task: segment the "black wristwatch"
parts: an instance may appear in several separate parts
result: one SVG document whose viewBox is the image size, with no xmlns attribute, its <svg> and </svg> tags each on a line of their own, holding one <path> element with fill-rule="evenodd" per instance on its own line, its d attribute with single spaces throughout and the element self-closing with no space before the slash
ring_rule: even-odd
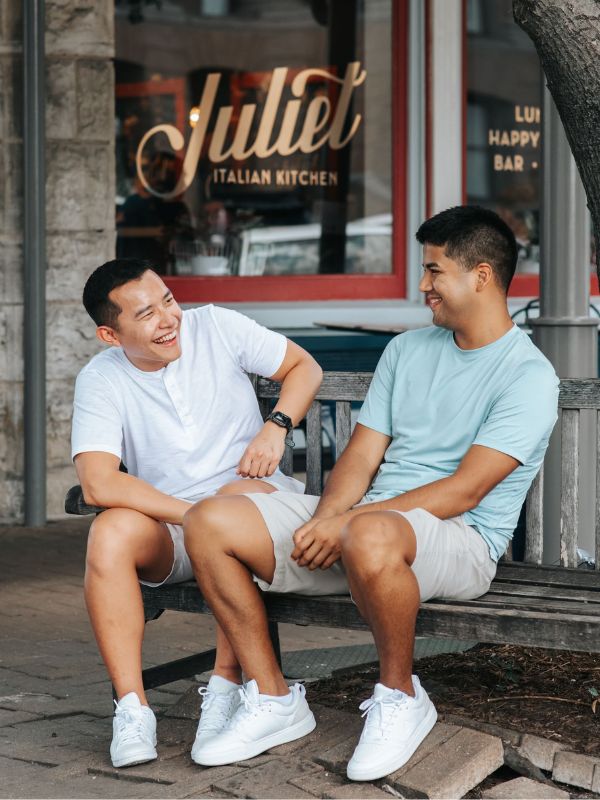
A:
<svg viewBox="0 0 600 800">
<path fill-rule="evenodd" d="M 292 448 L 294 447 L 293 436 L 293 423 L 290 417 L 280 411 L 270 412 L 265 421 L 270 421 L 279 426 L 286 429 L 287 433 L 286 434 L 285 441 L 286 445 Z"/>
</svg>

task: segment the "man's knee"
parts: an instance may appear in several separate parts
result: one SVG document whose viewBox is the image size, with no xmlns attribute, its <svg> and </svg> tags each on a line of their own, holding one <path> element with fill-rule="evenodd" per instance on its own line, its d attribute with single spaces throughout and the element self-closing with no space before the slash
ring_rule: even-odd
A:
<svg viewBox="0 0 600 800">
<path fill-rule="evenodd" d="M 230 527 L 228 523 L 228 497 L 213 496 L 196 503 L 185 515 L 183 521 L 184 537 L 186 549 L 190 556 L 196 551 L 201 550 L 206 551 L 207 547 L 214 548 L 222 545 L 224 537 Z"/>
<path fill-rule="evenodd" d="M 366 574 L 378 575 L 384 568 L 396 568 L 405 564 L 411 565 L 415 557 L 414 534 L 409 523 L 399 515 L 389 511 L 363 513 L 352 518 L 342 530 L 341 541 L 342 560 L 346 568 Z"/>
<path fill-rule="evenodd" d="M 115 563 L 131 562 L 135 563 L 137 549 L 140 535 L 140 519 L 142 515 L 135 511 L 127 509 L 108 509 L 97 516 L 92 523 L 88 537 L 86 557 L 86 569 L 96 573 L 111 572 L 114 568 Z"/>
</svg>

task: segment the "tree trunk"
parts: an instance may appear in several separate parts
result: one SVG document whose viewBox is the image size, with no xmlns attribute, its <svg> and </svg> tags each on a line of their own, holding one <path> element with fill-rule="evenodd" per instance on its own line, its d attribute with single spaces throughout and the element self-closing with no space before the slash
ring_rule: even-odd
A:
<svg viewBox="0 0 600 800">
<path fill-rule="evenodd" d="M 514 19 L 533 41 L 539 56 L 547 81 L 548 88 L 554 100 L 566 132 L 585 190 L 594 228 L 596 247 L 596 268 L 600 280 L 600 18 L 600 0 L 513 0 Z"/>
</svg>

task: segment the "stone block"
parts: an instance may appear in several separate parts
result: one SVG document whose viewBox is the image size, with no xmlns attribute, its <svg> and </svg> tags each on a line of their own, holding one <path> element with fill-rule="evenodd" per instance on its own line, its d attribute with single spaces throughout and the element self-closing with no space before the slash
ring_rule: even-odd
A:
<svg viewBox="0 0 600 800">
<path fill-rule="evenodd" d="M 57 142 L 49 142 L 47 148 L 47 180 L 46 184 L 47 228 L 53 232 L 100 230 L 111 232 L 114 227 L 114 149 L 109 145 Z"/>
<path fill-rule="evenodd" d="M 48 59 L 46 65 L 46 90 L 47 94 L 46 109 L 46 134 L 48 139 L 75 139 L 77 132 L 76 66 L 73 61 L 62 59 Z"/>
<path fill-rule="evenodd" d="M 288 782 L 293 786 L 313 796 L 319 797 L 323 797 L 325 792 L 333 791 L 342 787 L 346 787 L 350 785 L 349 781 L 341 776 L 321 768 L 317 771 L 312 772 L 307 774 L 290 778 Z"/>
<path fill-rule="evenodd" d="M 4 381 L 22 381 L 24 373 L 23 366 L 23 305 L 0 305 L 0 375 Z"/>
<path fill-rule="evenodd" d="M 439 720 L 458 727 L 471 728 L 501 738 L 504 742 L 512 745 L 516 747 L 520 744 L 522 737 L 521 733 L 513 729 L 508 729 L 492 723 L 488 723 L 454 714 L 445 713 L 439 715 Z"/>
<path fill-rule="evenodd" d="M 52 304 L 47 307 L 47 377 L 48 381 L 74 379 L 82 367 L 102 348 L 95 336 L 95 327 L 82 306 L 70 305 L 56 305 Z"/>
<path fill-rule="evenodd" d="M 520 777 L 497 785 L 483 792 L 481 796 L 487 800 L 513 800 L 518 797 L 521 800 L 568 800 L 569 794 L 557 787 L 553 787 L 524 777 Z"/>
<path fill-rule="evenodd" d="M 0 6 L 0 14 L 2 18 L 2 38 L 5 43 L 10 44 L 21 45 L 23 40 L 23 9 L 24 3 L 20 0 L 5 0 Z"/>
<path fill-rule="evenodd" d="M 64 466 L 48 469 L 46 485 L 47 487 L 47 515 L 48 519 L 59 519 L 65 517 L 64 500 L 66 493 L 70 487 L 78 483 L 78 479 L 73 465 L 70 463 Z M 66 444 L 68 448 L 68 440 Z"/>
<path fill-rule="evenodd" d="M 520 744 L 517 748 L 517 752 L 526 758 L 539 768 L 548 771 L 552 771 L 556 753 L 565 749 L 565 745 L 548 739 L 528 734 L 524 734 Z"/>
<path fill-rule="evenodd" d="M 0 296 L 2 304 L 19 304 L 23 302 L 23 252 L 22 243 L 7 236 L 0 236 Z M 0 171 L 3 163 L 2 151 L 0 147 Z M 2 193 L 0 193 L 0 203 L 2 200 Z"/>
<path fill-rule="evenodd" d="M 47 408 L 47 466 L 52 469 L 71 465 L 70 448 L 70 437 L 73 402 L 74 378 L 66 378 L 62 380 L 47 380 L 47 392 L 46 396 Z"/>
<path fill-rule="evenodd" d="M 3 136 L 8 142 L 22 139 L 23 125 L 23 64 L 21 52 L 5 56 L 2 60 L 3 74 L 3 92 L 5 101 L 4 110 L 4 121 Z"/>
<path fill-rule="evenodd" d="M 96 267 L 114 257 L 114 237 L 107 232 L 88 231 L 68 234 L 52 233 L 47 236 L 47 287 L 46 296 L 49 303 L 54 301 L 62 303 L 71 301 L 81 307 L 82 292 L 87 279 Z"/>
<path fill-rule="evenodd" d="M 498 738 L 476 731 L 463 728 L 434 748 L 414 766 L 388 777 L 386 782 L 405 797 L 446 798 L 460 798 L 503 764 L 504 759 L 502 741 Z"/>
<path fill-rule="evenodd" d="M 86 61 L 77 62 L 77 121 L 78 139 L 85 139 L 112 142 L 114 137 L 114 71 L 112 63 L 106 60 Z"/>
<path fill-rule="evenodd" d="M 1 382 L 0 387 L 0 451 L 3 455 L 0 465 L 0 477 L 11 480 L 21 478 L 23 471 L 23 382 Z"/>
<path fill-rule="evenodd" d="M 321 796 L 330 800 L 389 800 L 390 794 L 368 783 L 349 783 L 338 787 L 326 789 Z"/>
<path fill-rule="evenodd" d="M 22 231 L 23 221 L 23 193 L 24 189 L 22 164 L 23 150 L 22 145 L 17 143 L 9 143 L 4 148 L 4 204 L 3 223 L 4 231 L 15 237 Z"/>
<path fill-rule="evenodd" d="M 553 780 L 563 783 L 589 790 L 592 786 L 594 775 L 594 770 L 600 766 L 600 759 L 594 757 L 566 751 L 560 751 L 555 754 L 552 776 Z"/>
<path fill-rule="evenodd" d="M 245 762 L 249 768 L 228 779 L 213 782 L 212 787 L 235 797 L 252 798 L 263 798 L 274 786 L 284 783 L 289 782 L 291 778 L 297 778 L 321 770 L 314 763 L 297 759 L 273 757 L 265 763 L 252 767 L 252 761 Z"/>
<path fill-rule="evenodd" d="M 104 57 L 109 58 L 114 55 L 114 44 L 113 1 L 105 0 L 48 0 L 46 4 L 46 50 L 49 55 L 63 54 Z"/>
</svg>

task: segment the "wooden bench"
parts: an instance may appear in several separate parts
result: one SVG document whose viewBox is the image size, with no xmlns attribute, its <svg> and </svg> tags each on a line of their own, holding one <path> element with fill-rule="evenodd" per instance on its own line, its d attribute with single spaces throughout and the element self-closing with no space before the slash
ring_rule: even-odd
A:
<svg viewBox="0 0 600 800">
<path fill-rule="evenodd" d="M 596 491 L 595 570 L 577 568 L 577 529 L 579 494 L 579 416 L 582 409 L 595 410 L 597 452 L 600 452 L 600 380 L 589 379 L 561 381 L 559 402 L 562 461 L 560 532 L 561 566 L 542 566 L 543 545 L 542 502 L 544 471 L 542 467 L 527 496 L 527 518 L 524 562 L 513 562 L 509 554 L 503 558 L 489 592 L 474 601 L 432 600 L 422 604 L 417 621 L 417 636 L 460 639 L 600 652 L 600 473 L 598 469 Z M 319 495 L 322 487 L 321 402 L 335 402 L 336 456 L 340 455 L 347 444 L 351 431 L 351 402 L 364 400 L 372 375 L 368 373 L 325 373 L 322 386 L 308 413 L 306 423 L 306 493 Z M 348 596 L 307 597 L 289 594 L 265 594 L 271 634 L 278 653 L 277 623 L 360 629 L 368 628 Z M 142 587 L 146 622 L 155 619 L 165 610 L 211 613 L 194 581 L 154 588 Z M 213 650 L 144 670 L 144 685 L 151 688 L 210 669 L 214 660 Z M 257 379 L 255 386 L 263 414 L 267 414 L 280 387 L 264 379 Z M 101 510 L 77 505 L 67 495 L 66 510 L 72 513 L 88 513 Z M 287 449 L 281 467 L 286 474 L 291 474 L 292 451 Z"/>
</svg>

